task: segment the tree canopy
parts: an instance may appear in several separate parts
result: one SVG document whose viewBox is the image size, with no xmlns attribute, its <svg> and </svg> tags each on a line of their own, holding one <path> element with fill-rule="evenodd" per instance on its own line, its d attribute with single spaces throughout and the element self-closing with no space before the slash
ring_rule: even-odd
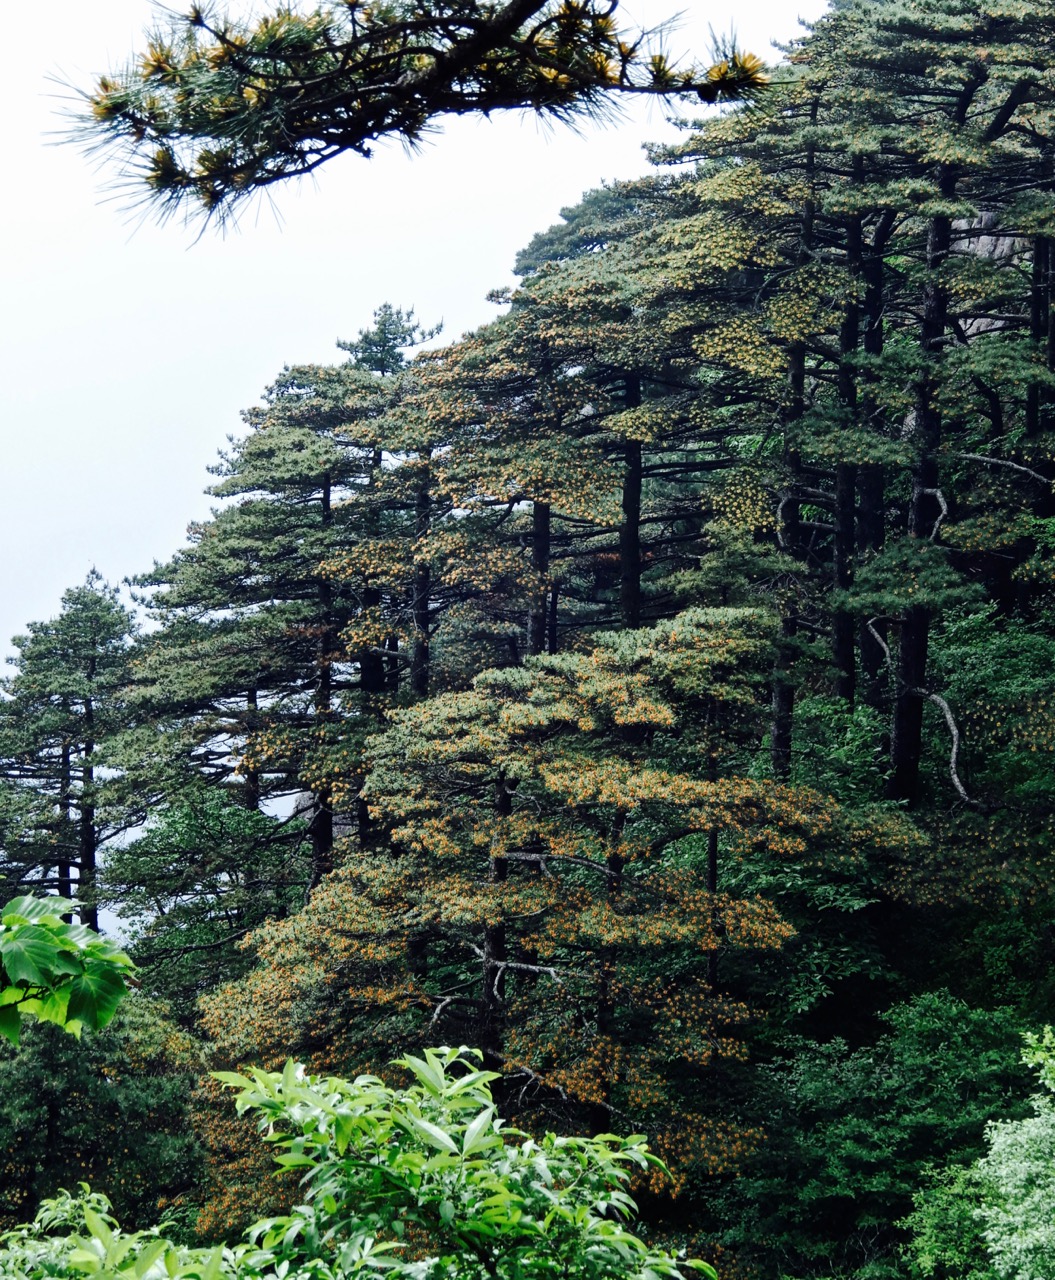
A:
<svg viewBox="0 0 1055 1280">
<path fill-rule="evenodd" d="M 102 77 L 88 99 L 87 133 L 93 141 L 116 144 L 130 174 L 162 211 L 194 203 L 208 213 L 222 213 L 254 191 L 289 177 L 307 174 L 343 151 L 368 155 L 375 141 L 392 136 L 412 146 L 444 114 L 524 109 L 559 119 L 605 114 L 613 96 L 624 94 L 690 95 L 709 102 L 748 96 L 766 82 L 761 61 L 735 50 L 709 67 L 675 66 L 644 36 L 619 30 L 614 0 L 507 0 L 503 3 L 398 1 L 380 5 L 326 4 L 310 10 L 287 6 L 254 18 L 233 19 L 203 4 L 150 35 L 143 52 L 122 74 Z"/>
</svg>

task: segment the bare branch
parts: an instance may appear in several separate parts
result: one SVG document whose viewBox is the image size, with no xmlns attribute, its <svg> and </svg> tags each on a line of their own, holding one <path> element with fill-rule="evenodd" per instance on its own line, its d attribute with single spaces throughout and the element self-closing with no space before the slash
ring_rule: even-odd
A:
<svg viewBox="0 0 1055 1280">
<path fill-rule="evenodd" d="M 1022 473 L 1048 487 L 1054 485 L 1055 481 L 1028 467 L 1011 461 L 974 453 L 956 453 L 956 457 L 966 460 L 976 461 L 991 466 L 1002 467 Z"/>
</svg>

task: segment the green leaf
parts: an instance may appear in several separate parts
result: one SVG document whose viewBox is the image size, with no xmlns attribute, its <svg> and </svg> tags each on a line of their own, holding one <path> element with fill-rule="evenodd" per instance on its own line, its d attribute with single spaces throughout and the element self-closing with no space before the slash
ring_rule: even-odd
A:
<svg viewBox="0 0 1055 1280">
<path fill-rule="evenodd" d="M 17 1007 L 9 1004 L 0 1006 L 0 1035 L 17 1047 L 19 1043 L 20 1036 L 21 1020 Z"/>
<path fill-rule="evenodd" d="M 19 925 L 46 922 L 55 926 L 62 926 L 61 912 L 55 909 L 61 901 L 63 912 L 81 905 L 75 901 L 56 897 L 36 898 L 29 896 L 23 896 L 12 900 L 3 907 L 0 919 L 5 926 Z"/>
<path fill-rule="evenodd" d="M 85 1203 L 83 1210 L 85 1224 L 92 1236 L 100 1241 L 105 1248 L 109 1248 L 113 1238 L 113 1232 L 101 1216 Z"/>
<path fill-rule="evenodd" d="M 39 926 L 29 924 L 0 933 L 0 959 L 10 981 L 14 983 L 25 982 L 39 986 L 47 986 L 55 972 L 55 963 L 60 950 L 52 934 Z"/>
<path fill-rule="evenodd" d="M 408 1115 L 404 1121 L 410 1127 L 430 1145 L 440 1150 L 453 1155 L 460 1154 L 457 1146 L 451 1136 L 434 1124 L 422 1118 Z"/>
<path fill-rule="evenodd" d="M 68 1013 L 71 1018 L 76 1018 L 96 1030 L 106 1026 L 115 1012 L 127 989 L 123 974 L 108 964 L 100 962 L 88 964 L 84 973 L 74 978 L 70 985 Z"/>
</svg>

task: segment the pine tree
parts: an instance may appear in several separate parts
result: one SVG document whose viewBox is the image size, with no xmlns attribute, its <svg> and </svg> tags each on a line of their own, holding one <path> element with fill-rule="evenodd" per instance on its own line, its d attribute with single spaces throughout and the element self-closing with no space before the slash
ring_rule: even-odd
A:
<svg viewBox="0 0 1055 1280">
<path fill-rule="evenodd" d="M 136 629 L 131 614 L 94 570 L 82 586 L 64 592 L 60 615 L 46 623 L 30 623 L 26 634 L 15 638 L 14 674 L 2 682 L 5 699 L 0 705 L 0 765 L 17 814 L 7 830 L 3 856 L 3 889 L 10 897 L 35 885 L 81 901 L 80 919 L 91 928 L 98 928 L 98 868 L 101 852 L 109 842 L 141 821 L 141 808 L 120 777 L 113 777 L 106 768 L 107 751 L 126 722 L 124 688 L 129 676 L 130 645 Z"/>
</svg>

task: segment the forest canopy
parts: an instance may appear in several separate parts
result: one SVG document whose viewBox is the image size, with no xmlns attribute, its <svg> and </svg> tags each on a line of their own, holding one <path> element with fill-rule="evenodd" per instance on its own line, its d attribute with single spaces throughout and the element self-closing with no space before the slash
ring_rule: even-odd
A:
<svg viewBox="0 0 1055 1280">
<path fill-rule="evenodd" d="M 0 1184 L 23 1218 L 27 1133 L 49 1134 L 33 1151 L 33 1194 L 53 1197 L 79 1169 L 135 1231 L 167 1213 L 189 1248 L 226 1241 L 266 1217 L 294 1255 L 306 1237 L 295 1172 L 278 1175 L 209 1072 L 262 1096 L 290 1058 L 339 1092 L 362 1073 L 392 1104 L 437 1044 L 471 1046 L 497 1123 L 566 1152 L 632 1152 L 643 1256 L 700 1258 L 726 1276 L 805 1280 L 1022 1280 L 1044 1274 L 1050 1255 L 1055 796 L 1055 5 L 1039 0 L 856 0 L 813 24 L 756 99 L 688 122 L 644 178 L 591 191 L 522 249 L 496 319 L 448 344 L 414 312 L 386 302 L 333 362 L 282 369 L 213 466 L 214 510 L 163 563 L 130 568 L 133 604 L 94 575 L 19 639 L 0 707 L 0 884 L 5 898 L 51 892 L 89 924 L 103 909 L 119 918 L 141 988 L 85 1055 L 39 1026 L 0 1059 Z M 637 56 L 600 67 L 615 10 L 590 5 L 512 6 L 424 11 L 425 63 L 408 73 L 410 8 L 341 8 L 242 29 L 195 11 L 168 44 L 95 98 L 100 126 L 161 158 L 160 197 L 223 202 L 408 122 L 396 112 L 349 120 L 339 84 L 336 134 L 294 129 L 302 77 L 375 57 L 378 83 L 439 84 L 447 50 L 516 15 L 505 53 L 416 103 L 422 127 L 434 111 L 525 105 L 560 113 L 622 88 L 661 89 L 662 70 Z M 605 1193 L 581 1212 L 609 1236 L 625 1203 Z M 371 1241 L 415 1249 L 386 1217 Z M 115 1134 L 115 1091 L 132 1126 L 126 1142 Z M 262 59 L 278 78 L 246 96 Z M 700 98 L 696 72 L 672 86 Z"/>
</svg>

